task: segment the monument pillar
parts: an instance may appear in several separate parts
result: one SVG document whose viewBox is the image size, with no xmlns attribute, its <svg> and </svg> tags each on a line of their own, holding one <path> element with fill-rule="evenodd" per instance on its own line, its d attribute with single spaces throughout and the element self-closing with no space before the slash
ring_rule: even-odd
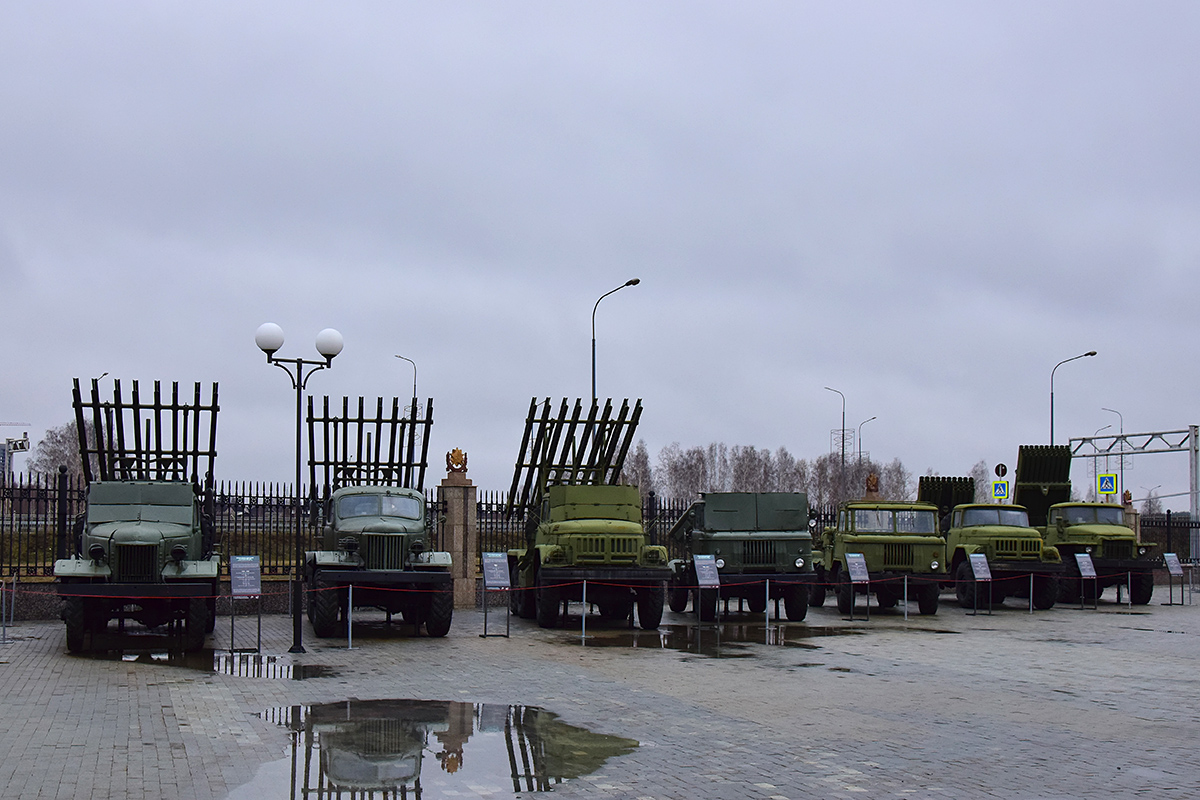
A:
<svg viewBox="0 0 1200 800">
<path fill-rule="evenodd" d="M 466 475 L 467 463 L 466 453 L 457 448 L 447 454 L 447 474 L 438 487 L 437 496 L 445 511 L 442 547 L 451 554 L 453 563 L 452 572 L 454 579 L 454 604 L 456 608 L 474 608 L 476 604 L 477 565 L 479 558 L 479 539 L 477 519 L 477 488 Z"/>
</svg>

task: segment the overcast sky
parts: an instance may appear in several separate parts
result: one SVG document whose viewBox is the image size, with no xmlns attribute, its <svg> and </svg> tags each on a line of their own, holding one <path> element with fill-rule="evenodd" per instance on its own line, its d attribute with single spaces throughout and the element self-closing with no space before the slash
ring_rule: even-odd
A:
<svg viewBox="0 0 1200 800">
<path fill-rule="evenodd" d="M 410 396 L 415 360 L 421 397 L 435 398 L 432 458 L 436 478 L 451 447 L 467 450 L 471 477 L 484 489 L 508 488 L 530 397 L 589 396 L 591 316 L 597 297 L 635 276 L 642 283 L 603 300 L 596 315 L 598 394 L 644 400 L 640 434 L 654 455 L 667 443 L 782 446 L 807 459 L 830 450 L 844 392 L 847 428 L 865 421 L 862 446 L 878 461 L 899 457 L 915 473 L 965 474 L 978 459 L 1015 466 L 1018 445 L 1048 442 L 1050 376 L 1056 362 L 1093 349 L 1100 355 L 1062 366 L 1055 375 L 1055 438 L 1090 436 L 1122 415 L 1126 432 L 1182 429 L 1197 421 L 1196 300 L 1200 274 L 1200 5 L 1193 2 L 623 3 L 207 3 L 203 2 L 7 3 L 0 11 L 0 278 L 5 321 L 0 420 L 28 422 L 31 439 L 69 419 L 72 377 L 220 382 L 218 478 L 289 481 L 294 469 L 294 393 L 252 341 L 260 322 L 282 325 L 285 357 L 314 357 L 316 332 L 330 326 L 344 333 L 345 351 L 308 385 L 315 395 Z M 1187 491 L 1186 455 L 1142 456 L 1125 477 L 1136 497 Z"/>
</svg>

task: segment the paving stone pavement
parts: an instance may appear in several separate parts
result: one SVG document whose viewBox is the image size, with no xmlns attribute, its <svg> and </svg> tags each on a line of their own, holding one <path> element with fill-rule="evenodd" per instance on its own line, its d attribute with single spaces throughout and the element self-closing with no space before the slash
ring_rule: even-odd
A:
<svg viewBox="0 0 1200 800">
<path fill-rule="evenodd" d="M 1155 603 L 1133 609 L 1103 600 L 1098 611 L 1059 607 L 1031 615 L 1012 601 L 992 615 L 968 616 L 946 597 L 936 617 L 873 609 L 870 621 L 845 619 L 830 606 L 811 610 L 806 622 L 764 626 L 761 618 L 734 614 L 719 627 L 698 629 L 690 617 L 667 613 L 660 633 L 636 632 L 588 617 L 588 639 L 581 645 L 577 603 L 566 629 L 549 631 L 513 617 L 511 638 L 481 638 L 483 612 L 458 610 L 449 637 L 407 637 L 404 626 L 385 627 L 380 615 L 361 615 L 352 651 L 340 640 L 316 640 L 305 623 L 305 655 L 287 655 L 293 631 L 288 616 L 263 617 L 263 651 L 278 675 L 306 670 L 303 680 L 215 671 L 211 652 L 189 666 L 67 655 L 61 622 L 19 622 L 0 651 L 4 723 L 0 728 L 0 798 L 180 798 L 186 800 L 288 797 L 291 733 L 269 710 L 358 699 L 404 698 L 543 707 L 574 725 L 639 741 L 639 748 L 608 760 L 597 772 L 553 787 L 559 797 L 686 798 L 981 798 L 1200 797 L 1200 721 L 1197 717 L 1200 606 L 1166 606 Z M 211 645 L 229 648 L 228 618 L 221 618 Z M 253 621 L 238 626 L 238 646 L 254 644 Z M 453 796 L 499 797 L 492 781 L 492 788 L 465 789 Z M 503 630 L 504 612 L 491 611 L 490 631 Z"/>
</svg>

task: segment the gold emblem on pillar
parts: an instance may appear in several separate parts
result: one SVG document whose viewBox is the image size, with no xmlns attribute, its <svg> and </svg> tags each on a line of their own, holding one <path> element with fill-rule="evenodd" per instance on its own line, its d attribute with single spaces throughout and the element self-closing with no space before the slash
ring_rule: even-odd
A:
<svg viewBox="0 0 1200 800">
<path fill-rule="evenodd" d="M 454 474 L 455 473 L 465 474 L 467 471 L 467 454 L 459 448 L 455 448 L 446 454 L 446 464 L 448 473 Z"/>
</svg>

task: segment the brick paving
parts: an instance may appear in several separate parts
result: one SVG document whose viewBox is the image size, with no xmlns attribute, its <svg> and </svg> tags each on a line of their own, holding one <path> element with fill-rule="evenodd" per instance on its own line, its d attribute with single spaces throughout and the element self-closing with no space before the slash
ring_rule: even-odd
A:
<svg viewBox="0 0 1200 800">
<path fill-rule="evenodd" d="M 378 615 L 358 630 L 352 652 L 342 640 L 316 640 L 305 623 L 307 654 L 290 656 L 291 622 L 287 616 L 265 616 L 263 650 L 275 667 L 297 665 L 326 676 L 296 680 L 66 654 L 61 622 L 19 622 L 0 651 L 4 723 L 0 728 L 0 798 L 178 798 L 192 800 L 288 797 L 289 731 L 267 712 L 274 709 L 359 699 L 405 698 L 539 706 L 591 731 L 636 739 L 641 746 L 584 777 L 554 787 L 560 797 L 697 798 L 983 798 L 1200 797 L 1197 658 L 1200 654 L 1200 606 L 1164 606 L 1156 603 L 1132 610 L 1103 600 L 1098 611 L 1059 607 L 1030 616 L 1013 601 L 991 616 L 968 616 L 946 597 L 936 617 L 873 610 L 870 621 L 843 619 L 834 608 L 812 609 L 807 621 L 764 630 L 761 619 L 743 615 L 725 621 L 720 648 L 713 650 L 718 631 L 706 628 L 696 653 L 694 621 L 667 611 L 662 634 L 635 633 L 589 616 L 587 645 L 580 646 L 577 603 L 567 629 L 549 632 L 514 617 L 511 638 L 481 638 L 483 613 L 458 610 L 448 638 L 411 638 L 385 629 Z M 493 776 L 456 796 L 514 796 L 494 793 L 505 776 Z M 228 619 L 221 618 L 213 647 L 229 647 Z M 253 622 L 238 627 L 238 646 L 253 642 Z M 492 611 L 490 630 L 503 630 L 504 614 Z M 759 643 L 769 635 L 783 644 Z"/>
</svg>

